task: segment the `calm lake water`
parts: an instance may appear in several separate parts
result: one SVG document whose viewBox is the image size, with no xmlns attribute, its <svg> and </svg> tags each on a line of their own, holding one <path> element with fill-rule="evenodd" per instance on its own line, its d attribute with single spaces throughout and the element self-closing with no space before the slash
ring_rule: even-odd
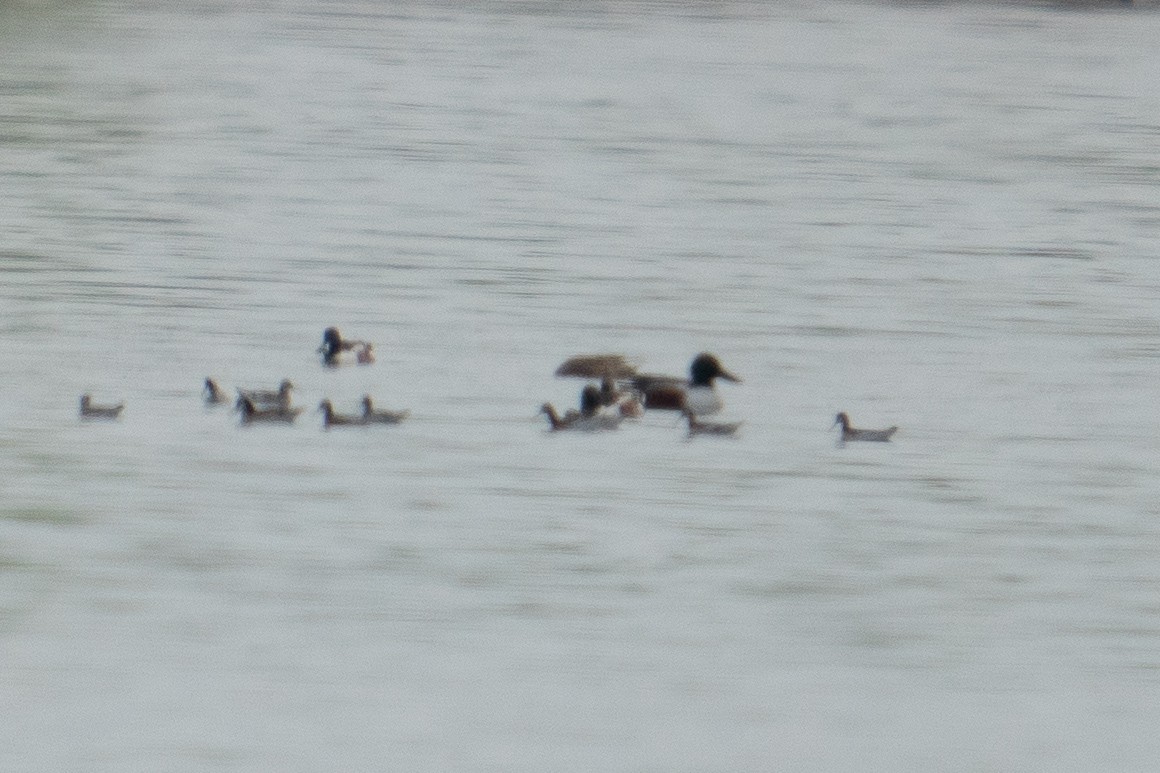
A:
<svg viewBox="0 0 1160 773">
<path fill-rule="evenodd" d="M 0 723 L 0 769 L 112 771 L 1152 771 L 1160 755 L 1160 261 L 1160 16 L 1150 7 L 1111 10 L 977 4 L 483 2 L 468 10 L 443 2 L 77 3 L 0 1 Z M 582 382 L 552 378 L 566 355 L 622 351 L 646 370 L 679 373 L 706 349 L 745 381 L 719 387 L 740 437 L 688 439 L 672 414 L 651 414 L 613 434 L 550 435 L 537 407 L 574 405 Z M 240 428 L 233 413 L 203 407 L 198 390 L 208 375 L 230 388 L 293 381 L 306 412 L 295 426 Z M 347 411 L 364 392 L 413 416 L 399 427 L 323 432 L 315 406 L 325 396 Z M 328 324 L 376 343 L 377 364 L 324 371 L 313 352 Z M 841 409 L 863 426 L 901 425 L 893 444 L 837 447 L 831 421 Z M 81 425 L 75 402 L 82 392 L 128 404 L 121 422 Z"/>
</svg>

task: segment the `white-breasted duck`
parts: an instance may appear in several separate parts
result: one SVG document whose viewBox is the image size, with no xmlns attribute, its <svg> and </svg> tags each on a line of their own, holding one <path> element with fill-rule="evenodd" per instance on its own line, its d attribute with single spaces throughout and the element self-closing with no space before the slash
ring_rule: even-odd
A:
<svg viewBox="0 0 1160 773">
<path fill-rule="evenodd" d="M 634 388 L 642 395 L 645 409 L 690 411 L 697 415 L 707 415 L 719 412 L 723 404 L 714 387 L 715 380 L 719 378 L 738 383 L 742 380 L 725 369 L 714 354 L 701 353 L 694 358 L 690 366 L 690 378 L 686 380 L 677 377 L 647 374 L 640 374 L 631 379 Z"/>
</svg>

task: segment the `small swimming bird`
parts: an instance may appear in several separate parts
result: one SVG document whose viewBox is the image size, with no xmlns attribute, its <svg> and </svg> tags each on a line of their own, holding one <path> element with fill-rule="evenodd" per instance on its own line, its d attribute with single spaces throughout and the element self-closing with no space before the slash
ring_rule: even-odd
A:
<svg viewBox="0 0 1160 773">
<path fill-rule="evenodd" d="M 260 408 L 273 406 L 288 408 L 290 403 L 290 396 L 294 386 L 288 379 L 284 379 L 277 390 L 238 390 L 239 396 L 248 399 Z"/>
<path fill-rule="evenodd" d="M 731 436 L 735 434 L 743 422 L 708 422 L 700 420 L 693 411 L 686 409 L 682 412 L 688 421 L 688 436 L 701 435 Z"/>
<path fill-rule="evenodd" d="M 558 431 L 568 429 L 573 422 L 579 418 L 579 413 L 574 410 L 568 411 L 564 416 L 560 416 L 554 406 L 550 403 L 543 403 L 539 411 L 547 416 L 551 431 Z"/>
<path fill-rule="evenodd" d="M 550 403 L 546 403 L 541 406 L 541 412 L 547 415 L 552 431 L 570 430 L 585 431 L 596 431 L 617 429 L 625 416 L 618 414 L 601 413 L 600 390 L 594 385 L 587 385 L 581 392 L 581 408 L 579 412 L 570 410 L 562 418 Z"/>
<path fill-rule="evenodd" d="M 365 426 L 367 422 L 362 415 L 356 415 L 340 414 L 335 412 L 330 399 L 325 399 L 320 402 L 318 410 L 323 413 L 323 425 L 326 430 L 333 426 Z"/>
<path fill-rule="evenodd" d="M 118 419 L 124 408 L 123 403 L 117 405 L 107 406 L 99 406 L 92 403 L 90 394 L 87 393 L 81 396 L 80 401 L 79 414 L 81 419 Z"/>
<path fill-rule="evenodd" d="M 365 343 L 356 351 L 356 360 L 358 364 L 363 365 L 372 364 L 376 361 L 373 352 L 373 344 L 369 343 Z"/>
<path fill-rule="evenodd" d="M 364 395 L 362 399 L 362 406 L 363 410 L 362 417 L 365 423 L 395 424 L 399 423 L 409 416 L 409 411 L 405 410 L 398 411 L 382 410 L 375 411 L 372 399 L 369 395 Z"/>
<path fill-rule="evenodd" d="M 694 358 L 690 366 L 690 378 L 686 380 L 670 376 L 642 374 L 631 379 L 631 383 L 643 395 L 645 410 L 689 410 L 698 415 L 708 415 L 721 411 L 723 404 L 713 387 L 715 379 L 720 378 L 740 384 L 741 379 L 724 369 L 716 357 L 708 353 L 701 353 Z"/>
<path fill-rule="evenodd" d="M 260 423 L 292 423 L 303 410 L 300 408 L 292 408 L 287 405 L 275 405 L 271 407 L 258 407 L 252 399 L 245 395 L 240 395 L 235 405 L 235 409 L 241 413 L 241 424 Z"/>
<path fill-rule="evenodd" d="M 208 405 L 216 405 L 226 403 L 227 399 L 225 395 L 213 379 L 207 377 L 205 380 L 203 390 L 205 401 Z"/>
<path fill-rule="evenodd" d="M 323 334 L 323 341 L 318 351 L 322 356 L 323 364 L 329 367 L 339 366 L 340 355 L 344 352 L 355 350 L 365 350 L 369 353 L 370 344 L 362 340 L 343 339 L 337 327 L 328 327 Z M 374 360 L 372 355 L 368 361 L 361 364 L 368 364 Z"/>
<path fill-rule="evenodd" d="M 836 415 L 834 426 L 841 426 L 841 442 L 853 441 L 888 442 L 898 429 L 897 425 L 884 429 L 873 430 L 852 428 L 847 412 L 841 412 Z"/>
</svg>

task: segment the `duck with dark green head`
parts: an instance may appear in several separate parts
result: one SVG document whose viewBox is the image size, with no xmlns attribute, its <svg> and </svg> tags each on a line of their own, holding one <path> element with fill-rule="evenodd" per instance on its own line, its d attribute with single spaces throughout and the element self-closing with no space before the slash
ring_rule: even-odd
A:
<svg viewBox="0 0 1160 773">
<path fill-rule="evenodd" d="M 356 352 L 358 364 L 373 364 L 372 344 L 360 340 L 344 339 L 338 329 L 332 326 L 324 330 L 322 343 L 318 350 L 322 357 L 323 364 L 328 367 L 334 367 L 341 364 L 341 355 L 345 352 Z"/>
<path fill-rule="evenodd" d="M 742 380 L 724 368 L 716 356 L 709 353 L 701 353 L 694 358 L 690 366 L 690 376 L 688 380 L 671 376 L 641 374 L 632 379 L 633 386 L 642 394 L 645 409 L 690 411 L 696 415 L 706 415 L 719 412 L 724 406 L 713 385 L 718 378 L 739 384 Z"/>
</svg>

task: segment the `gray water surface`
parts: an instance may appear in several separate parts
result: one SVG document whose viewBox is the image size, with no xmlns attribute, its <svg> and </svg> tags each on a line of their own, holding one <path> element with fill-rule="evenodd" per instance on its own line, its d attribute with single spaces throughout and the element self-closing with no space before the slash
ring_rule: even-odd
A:
<svg viewBox="0 0 1160 773">
<path fill-rule="evenodd" d="M 1160 424 L 1154 405 L 1160 366 L 1160 17 L 1149 7 L 1083 10 L 990 4 L 752 3 L 320 3 L 0 3 L 0 717 L 2 770 L 863 771 L 1153 770 L 1160 755 Z M 574 406 L 581 383 L 551 377 L 561 359 L 580 352 L 622 351 L 647 371 L 680 373 L 706 349 L 744 380 L 719 387 L 740 437 L 688 439 L 673 415 L 653 413 L 613 434 L 549 435 L 538 405 Z M 305 415 L 292 427 L 240 427 L 230 411 L 204 408 L 197 392 L 208 375 L 230 388 L 294 381 Z M 399 427 L 324 432 L 314 408 L 324 396 L 348 411 L 363 392 L 413 415 Z M 323 370 L 313 352 L 328 324 L 376 343 L 376 365 Z M 865 426 L 901 425 L 893 444 L 838 447 L 830 423 L 840 409 Z M 80 424 L 76 398 L 127 402 L 120 423 Z"/>
</svg>

